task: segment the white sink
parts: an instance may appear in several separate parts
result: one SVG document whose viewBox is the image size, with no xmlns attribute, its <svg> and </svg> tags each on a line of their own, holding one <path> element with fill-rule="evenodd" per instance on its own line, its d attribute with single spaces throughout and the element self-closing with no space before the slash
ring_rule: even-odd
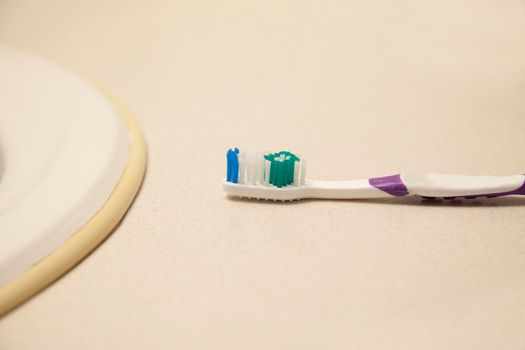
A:
<svg viewBox="0 0 525 350">
<path fill-rule="evenodd" d="M 0 286 L 8 284 L 63 244 L 73 234 L 89 221 L 103 205 L 119 182 L 127 164 L 131 137 L 126 123 L 113 106 L 99 91 L 73 75 L 45 61 L 5 48 L 0 49 Z"/>
</svg>

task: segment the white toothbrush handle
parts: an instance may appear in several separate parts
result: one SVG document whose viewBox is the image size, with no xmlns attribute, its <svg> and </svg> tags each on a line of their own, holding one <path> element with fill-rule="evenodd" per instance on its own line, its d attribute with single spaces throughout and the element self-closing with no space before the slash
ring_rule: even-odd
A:
<svg viewBox="0 0 525 350">
<path fill-rule="evenodd" d="M 307 198 L 336 199 L 358 199 L 412 196 L 419 196 L 427 198 L 438 198 L 453 199 L 459 197 L 470 199 L 478 197 L 496 197 L 510 195 L 525 195 L 525 175 L 505 176 L 476 176 L 458 175 L 405 173 L 377 178 L 347 181 L 307 181 L 303 184 L 281 187 L 257 184 L 258 185 L 235 183 L 225 180 L 223 184 L 224 191 L 230 195 L 251 198 L 274 200 L 293 200 Z"/>
<path fill-rule="evenodd" d="M 302 198 L 336 199 L 355 199 L 378 198 L 387 198 L 393 195 L 374 187 L 370 184 L 368 179 L 360 179 L 362 180 L 340 181 L 308 181 L 303 185 L 299 187 Z"/>
<path fill-rule="evenodd" d="M 308 181 L 305 185 L 303 196 L 311 198 L 323 198 L 346 199 L 398 197 L 413 195 L 431 198 L 442 197 L 448 199 L 459 197 L 470 199 L 482 196 L 491 197 L 520 194 L 525 195 L 525 175 L 505 176 L 477 176 L 459 175 L 406 173 L 364 180 L 344 181 Z"/>
</svg>

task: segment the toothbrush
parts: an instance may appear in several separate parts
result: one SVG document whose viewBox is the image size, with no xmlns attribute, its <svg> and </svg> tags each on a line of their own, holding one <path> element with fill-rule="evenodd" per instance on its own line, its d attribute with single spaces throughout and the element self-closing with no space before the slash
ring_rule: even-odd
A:
<svg viewBox="0 0 525 350">
<path fill-rule="evenodd" d="M 405 173 L 375 178 L 345 181 L 315 181 L 306 179 L 306 160 L 290 152 L 285 151 L 262 154 L 249 154 L 240 152 L 238 148 L 227 150 L 227 176 L 223 183 L 223 188 L 227 195 L 258 199 L 288 201 L 310 198 L 329 199 L 359 199 L 419 196 L 428 199 L 442 198 L 449 200 L 457 198 L 473 199 L 479 197 L 491 198 L 509 195 L 525 195 L 525 175 L 503 176 L 486 176 L 452 175 L 429 173 Z"/>
</svg>

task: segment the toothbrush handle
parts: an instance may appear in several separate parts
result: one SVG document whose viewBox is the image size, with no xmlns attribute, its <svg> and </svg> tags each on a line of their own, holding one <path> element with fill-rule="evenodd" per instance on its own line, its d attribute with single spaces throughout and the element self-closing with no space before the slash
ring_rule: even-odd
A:
<svg viewBox="0 0 525 350">
<path fill-rule="evenodd" d="M 393 196 L 416 195 L 432 198 L 441 197 L 448 199 L 452 199 L 456 197 L 463 197 L 469 199 L 483 196 L 488 197 L 496 197 L 510 195 L 525 195 L 525 175 L 505 176 L 481 176 L 453 175 L 429 173 L 424 174 L 416 173 L 405 173 L 391 176 L 369 179 L 370 185 Z"/>
<path fill-rule="evenodd" d="M 400 174 L 363 180 L 343 181 L 307 181 L 305 188 L 305 197 L 316 198 L 349 199 L 401 197 L 415 195 L 427 198 L 439 198 L 452 199 L 458 197 L 463 197 L 467 199 L 472 199 L 478 197 L 496 197 L 510 195 L 525 195 L 525 175 L 507 176 L 482 176 L 452 175 L 429 173 L 425 174 L 415 173 Z"/>
</svg>

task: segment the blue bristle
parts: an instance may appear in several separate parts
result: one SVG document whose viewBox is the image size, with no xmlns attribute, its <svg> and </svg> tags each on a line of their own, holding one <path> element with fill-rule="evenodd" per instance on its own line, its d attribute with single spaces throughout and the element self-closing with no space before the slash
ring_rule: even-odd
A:
<svg viewBox="0 0 525 350">
<path fill-rule="evenodd" d="M 238 183 L 239 171 L 239 162 L 238 157 L 239 149 L 237 148 L 235 148 L 233 155 L 233 160 L 232 165 L 233 163 L 232 170 L 232 182 L 234 183 Z"/>
<path fill-rule="evenodd" d="M 227 152 L 226 156 L 227 162 L 227 170 L 226 181 L 231 182 L 232 167 L 231 154 L 231 150 L 230 148 Z"/>
<path fill-rule="evenodd" d="M 238 156 L 239 150 L 240 149 L 237 148 L 233 149 L 229 149 L 227 153 L 227 175 L 226 180 L 229 182 L 238 183 L 239 163 Z"/>
</svg>

